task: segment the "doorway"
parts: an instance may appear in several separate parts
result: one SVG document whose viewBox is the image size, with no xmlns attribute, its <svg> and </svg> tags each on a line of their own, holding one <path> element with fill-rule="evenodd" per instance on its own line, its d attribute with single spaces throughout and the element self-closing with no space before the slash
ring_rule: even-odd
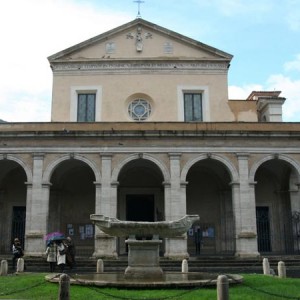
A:
<svg viewBox="0 0 300 300">
<path fill-rule="evenodd" d="M 19 239 L 21 242 L 23 250 L 24 248 L 25 226 L 26 214 L 26 207 L 24 206 L 14 206 L 13 208 L 12 227 L 11 236 L 12 240 L 15 238 L 19 238 Z"/>
<path fill-rule="evenodd" d="M 258 251 L 261 252 L 271 252 L 271 245 L 270 228 L 269 211 L 269 207 L 256 207 L 257 230 L 258 246 Z"/>
<path fill-rule="evenodd" d="M 155 205 L 154 196 L 153 194 L 147 195 L 141 194 L 143 195 L 137 194 L 127 194 L 126 197 L 126 220 L 131 221 L 143 221 L 154 222 L 155 220 Z"/>
</svg>

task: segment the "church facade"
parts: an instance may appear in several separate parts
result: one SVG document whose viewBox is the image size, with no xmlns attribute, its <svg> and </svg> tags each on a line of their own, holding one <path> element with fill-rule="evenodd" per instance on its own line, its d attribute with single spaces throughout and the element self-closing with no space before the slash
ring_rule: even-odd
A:
<svg viewBox="0 0 300 300">
<path fill-rule="evenodd" d="M 200 220 L 182 237 L 164 239 L 161 248 L 161 255 L 173 259 L 199 255 L 233 255 L 241 257 L 257 256 L 261 254 L 299 254 L 300 198 L 300 123 L 282 123 L 282 106 L 286 99 L 280 96 L 280 91 L 253 91 L 246 100 L 228 100 L 228 73 L 232 55 L 139 18 L 128 23 L 48 57 L 53 74 L 53 90 L 51 123 L 0 123 L 0 233 L 1 237 L 0 254 L 9 253 L 12 239 L 17 236 L 22 240 L 27 256 L 40 256 L 45 250 L 45 233 L 59 230 L 74 239 L 79 255 L 90 257 L 118 257 L 127 253 L 125 239 L 108 236 L 93 226 L 89 217 L 95 213 L 124 220 L 147 221 L 176 220 L 187 214 L 199 214 Z"/>
</svg>

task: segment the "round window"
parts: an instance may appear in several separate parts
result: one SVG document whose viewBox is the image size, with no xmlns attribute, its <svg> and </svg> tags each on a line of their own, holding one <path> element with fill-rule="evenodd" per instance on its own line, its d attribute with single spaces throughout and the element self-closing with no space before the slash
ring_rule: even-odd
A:
<svg viewBox="0 0 300 300">
<path fill-rule="evenodd" d="M 134 120 L 139 121 L 143 121 L 148 119 L 151 113 L 151 106 L 149 102 L 143 99 L 136 99 L 129 104 L 128 109 L 129 116 Z"/>
</svg>

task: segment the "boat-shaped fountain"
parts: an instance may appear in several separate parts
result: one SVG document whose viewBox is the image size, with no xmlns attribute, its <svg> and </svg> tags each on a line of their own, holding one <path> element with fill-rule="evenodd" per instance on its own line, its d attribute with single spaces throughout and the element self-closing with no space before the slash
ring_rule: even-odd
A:
<svg viewBox="0 0 300 300">
<path fill-rule="evenodd" d="M 199 272 L 164 272 L 160 266 L 159 248 L 163 238 L 167 238 L 183 236 L 195 222 L 199 220 L 199 215 L 187 215 L 180 219 L 172 221 L 146 222 L 132 221 L 125 221 L 114 218 L 94 214 L 90 216 L 91 221 L 101 230 L 108 235 L 118 237 L 126 237 L 126 243 L 128 246 L 128 265 L 124 273 L 113 273 L 107 272 L 91 274 L 77 274 L 72 276 L 71 283 L 86 285 L 91 285 L 123 288 L 169 288 L 188 287 L 208 285 L 216 285 L 218 274 Z M 229 283 L 237 283 L 242 281 L 242 276 L 233 274 L 229 276 Z M 50 281 L 57 281 L 57 277 L 48 275 L 46 279 Z"/>
</svg>

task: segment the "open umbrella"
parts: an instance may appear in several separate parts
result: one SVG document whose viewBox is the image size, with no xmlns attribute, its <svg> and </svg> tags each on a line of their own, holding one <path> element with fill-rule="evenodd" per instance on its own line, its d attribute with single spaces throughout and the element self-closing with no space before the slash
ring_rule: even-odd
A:
<svg viewBox="0 0 300 300">
<path fill-rule="evenodd" d="M 46 241 L 50 241 L 61 240 L 65 239 L 65 237 L 63 233 L 59 232 L 53 232 L 46 234 L 44 238 Z"/>
</svg>

